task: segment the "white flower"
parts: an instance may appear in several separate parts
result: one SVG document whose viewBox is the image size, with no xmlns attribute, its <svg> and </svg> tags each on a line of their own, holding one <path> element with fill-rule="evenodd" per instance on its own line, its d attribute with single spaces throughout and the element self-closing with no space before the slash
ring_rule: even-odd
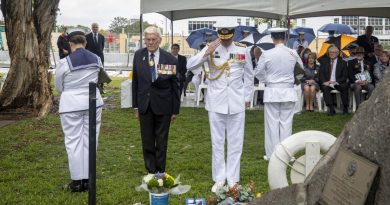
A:
<svg viewBox="0 0 390 205">
<path fill-rule="evenodd" d="M 163 186 L 163 180 L 162 179 L 158 179 L 158 182 L 160 187 Z"/>
<path fill-rule="evenodd" d="M 145 176 L 144 176 L 143 180 L 146 184 L 147 183 L 154 177 L 154 174 L 149 174 Z"/>
</svg>

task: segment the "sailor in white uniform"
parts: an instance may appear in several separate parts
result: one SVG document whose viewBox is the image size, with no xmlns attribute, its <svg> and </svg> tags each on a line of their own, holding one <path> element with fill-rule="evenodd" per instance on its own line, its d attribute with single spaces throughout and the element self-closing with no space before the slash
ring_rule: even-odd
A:
<svg viewBox="0 0 390 205">
<path fill-rule="evenodd" d="M 206 110 L 208 111 L 210 127 L 212 147 L 212 178 L 215 183 L 212 189 L 213 193 L 223 186 L 227 180 L 228 185 L 232 187 L 239 182 L 240 174 L 240 160 L 242 151 L 244 134 L 245 108 L 249 107 L 254 78 L 250 55 L 247 51 L 245 45 L 239 43 L 233 42 L 234 28 L 238 24 L 227 21 L 220 21 L 213 26 L 218 28 L 218 39 L 208 45 L 195 56 L 189 59 L 187 63 L 188 70 L 201 69 L 204 62 L 207 62 L 209 66 L 204 67 L 207 80 L 208 80 L 208 88 L 206 96 Z M 227 140 L 227 160 L 225 160 L 225 133 Z"/>
<path fill-rule="evenodd" d="M 266 85 L 264 93 L 264 109 L 265 131 L 265 148 L 266 154 L 263 159 L 267 160 L 270 159 L 276 145 L 292 134 L 292 126 L 294 111 L 294 105 L 297 100 L 297 95 L 294 89 L 294 68 L 297 61 L 303 69 L 303 63 L 295 50 L 289 48 L 284 45 L 285 40 L 285 36 L 287 29 L 283 28 L 270 28 L 272 38 L 276 47 L 263 53 L 260 58 L 254 73 L 257 78 Z"/>
<path fill-rule="evenodd" d="M 304 39 L 304 34 L 306 33 L 302 32 L 299 32 L 299 38 L 295 41 L 294 41 L 293 45 L 293 49 L 296 50 L 297 50 L 299 46 L 301 46 L 305 48 L 306 48 L 310 45 L 308 45 L 308 41 Z"/>
<path fill-rule="evenodd" d="M 69 34 L 69 40 L 72 53 L 68 56 L 60 60 L 55 75 L 55 82 L 57 90 L 61 96 L 60 99 L 59 112 L 62 126 L 65 137 L 65 145 L 68 157 L 70 173 L 72 181 L 69 185 L 70 191 L 75 192 L 88 191 L 89 139 L 89 82 L 93 82 L 97 83 L 99 70 L 103 67 L 100 58 L 96 55 L 85 49 L 86 42 L 84 33 L 80 31 L 75 31 Z M 98 137 L 101 123 L 101 115 L 103 103 L 99 90 L 97 88 L 96 97 L 97 101 L 96 103 L 98 108 L 96 114 L 96 137 Z"/>
</svg>

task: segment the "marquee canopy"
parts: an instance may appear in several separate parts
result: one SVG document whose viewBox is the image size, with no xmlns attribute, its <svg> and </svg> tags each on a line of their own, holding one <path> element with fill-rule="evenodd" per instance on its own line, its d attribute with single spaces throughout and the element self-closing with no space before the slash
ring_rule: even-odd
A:
<svg viewBox="0 0 390 205">
<path fill-rule="evenodd" d="M 361 16 L 384 17 L 390 18 L 390 0 L 306 0 L 247 0 L 245 1 L 235 0 L 152 0 L 143 0 L 141 3 L 141 14 L 152 13 L 159 13 L 174 21 L 177 20 L 189 18 L 213 16 L 243 16 L 269 18 L 276 19 L 280 19 L 287 16 L 287 9 L 290 18 L 299 18 L 323 16 Z"/>
</svg>

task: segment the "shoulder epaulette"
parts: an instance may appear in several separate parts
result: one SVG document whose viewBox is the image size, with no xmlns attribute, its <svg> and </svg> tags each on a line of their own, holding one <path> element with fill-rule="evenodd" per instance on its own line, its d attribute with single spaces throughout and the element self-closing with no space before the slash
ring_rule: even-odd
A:
<svg viewBox="0 0 390 205">
<path fill-rule="evenodd" d="M 233 43 L 237 46 L 246 48 L 247 46 L 244 44 L 237 42 L 235 42 Z"/>
</svg>

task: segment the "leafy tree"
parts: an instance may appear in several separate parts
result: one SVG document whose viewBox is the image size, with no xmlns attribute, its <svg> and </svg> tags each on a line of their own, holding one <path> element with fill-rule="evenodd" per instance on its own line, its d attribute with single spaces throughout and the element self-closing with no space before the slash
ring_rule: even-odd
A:
<svg viewBox="0 0 390 205">
<path fill-rule="evenodd" d="M 112 19 L 110 26 L 109 24 L 109 28 L 110 32 L 117 33 L 121 33 L 123 28 L 124 29 L 126 30 L 130 25 L 130 21 L 126 18 L 122 17 L 115 17 L 113 21 Z"/>
</svg>

